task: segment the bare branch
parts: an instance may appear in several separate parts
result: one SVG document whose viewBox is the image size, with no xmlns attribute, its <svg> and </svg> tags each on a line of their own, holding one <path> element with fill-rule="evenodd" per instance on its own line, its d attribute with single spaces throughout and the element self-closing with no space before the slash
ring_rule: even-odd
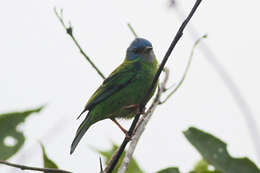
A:
<svg viewBox="0 0 260 173">
<path fill-rule="evenodd" d="M 91 65 L 104 80 L 105 78 L 105 76 L 103 74 L 98 68 L 87 55 L 83 50 L 75 38 L 73 34 L 73 29 L 71 24 L 69 21 L 69 27 L 66 26 L 63 19 L 63 11 L 61 8 L 60 15 L 57 11 L 55 7 L 54 10 L 54 11 L 57 17 L 61 23 L 63 27 L 66 31 L 69 36 L 71 37 L 75 44 L 78 48 L 80 51 L 80 52 Z"/>
<path fill-rule="evenodd" d="M 135 37 L 136 39 L 138 36 L 133 28 L 130 23 L 126 24 L 128 25 L 128 27 L 132 33 Z"/>
<path fill-rule="evenodd" d="M 253 111 L 251 109 L 249 104 L 244 97 L 237 84 L 233 81 L 231 76 L 221 63 L 219 62 L 218 57 L 217 57 L 209 46 L 203 43 L 201 43 L 200 47 L 201 51 L 204 55 L 204 56 L 211 65 L 222 79 L 224 84 L 229 90 L 230 93 L 238 107 L 244 116 L 252 139 L 258 160 L 260 161 L 260 135 L 258 127 L 256 122 L 254 119 Z M 195 40 L 199 37 L 199 33 L 196 29 L 191 23 L 190 26 L 188 30 L 191 37 Z M 179 6 L 174 6 L 174 10 L 181 21 L 185 17 L 184 14 L 183 9 L 178 5 Z"/>
<path fill-rule="evenodd" d="M 43 172 L 54 173 L 72 173 L 72 172 L 64 170 L 51 168 L 41 168 L 26 166 L 24 165 L 14 164 L 6 161 L 0 160 L 0 163 L 11 167 L 20 168 L 22 170 L 30 170 Z"/>
<path fill-rule="evenodd" d="M 162 101 L 159 103 L 161 104 L 165 103 L 179 88 L 182 84 L 186 77 L 189 69 L 190 69 L 191 62 L 194 54 L 194 51 L 197 46 L 200 42 L 201 40 L 207 37 L 207 35 L 204 35 L 197 40 L 196 41 L 193 46 L 189 59 L 189 60 L 186 67 L 183 75 L 182 78 L 175 87 L 173 91 Z"/>
<path fill-rule="evenodd" d="M 162 93 L 166 90 L 162 89 L 165 88 L 167 82 L 169 77 L 169 71 L 166 67 L 164 70 L 165 74 L 164 79 L 158 88 L 157 94 L 148 110 L 146 112 L 141 119 L 138 124 L 136 130 L 135 134 L 132 139 L 130 143 L 130 145 L 126 153 L 122 163 L 119 168 L 118 173 L 125 173 L 128 168 L 128 166 L 135 150 L 137 144 L 140 138 L 144 131 L 147 124 L 154 112 L 154 111 L 159 104 L 160 104 L 160 100 Z"/>
<path fill-rule="evenodd" d="M 191 11 L 188 16 L 184 21 L 180 27 L 169 48 L 166 53 L 162 62 L 160 65 L 158 70 L 149 89 L 146 94 L 146 96 L 143 100 L 140 105 L 141 111 L 144 108 L 148 100 L 150 94 L 154 87 L 155 87 L 159 77 L 171 53 L 175 47 L 177 43 L 182 36 L 183 35 L 183 31 L 186 26 L 192 17 L 202 0 L 197 0 Z M 129 140 L 126 136 L 120 147 L 109 162 L 104 172 L 109 173 L 111 173 L 115 167 L 125 148 Z M 128 136 L 132 136 L 133 132 L 140 117 L 140 113 L 138 113 L 135 117 L 128 132 Z"/>
<path fill-rule="evenodd" d="M 101 157 L 99 157 L 100 170 L 100 173 L 104 172 L 103 171 L 103 169 Z"/>
</svg>

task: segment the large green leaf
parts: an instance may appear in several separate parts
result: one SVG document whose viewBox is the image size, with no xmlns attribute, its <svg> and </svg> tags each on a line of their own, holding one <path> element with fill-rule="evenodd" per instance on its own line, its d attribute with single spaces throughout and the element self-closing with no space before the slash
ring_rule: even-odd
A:
<svg viewBox="0 0 260 173">
<path fill-rule="evenodd" d="M 170 167 L 165 169 L 164 169 L 157 172 L 158 173 L 180 173 L 178 168 L 174 167 Z"/>
<path fill-rule="evenodd" d="M 223 142 L 219 139 L 210 134 L 193 127 L 192 127 L 185 131 L 184 134 L 189 141 L 200 153 L 206 161 L 215 167 L 215 169 L 220 171 L 224 173 L 260 173 L 260 171 L 257 167 L 252 161 L 247 158 L 232 158 L 227 151 L 226 146 L 227 148 L 227 144 Z"/>
<path fill-rule="evenodd" d="M 128 171 L 127 169 L 126 173 L 144 173 L 144 170 L 143 172 L 134 158 L 132 158 L 129 164 Z M 100 154 L 104 156 L 106 160 L 106 164 L 109 161 L 113 154 L 118 148 L 118 146 L 114 144 L 113 145 L 111 149 L 107 151 L 103 151 L 97 150 Z M 117 171 L 122 162 L 125 155 L 125 152 L 123 152 L 123 153 L 119 161 L 119 162 L 116 167 L 113 171 L 113 173 L 117 173 L 119 171 Z"/>
<path fill-rule="evenodd" d="M 57 164 L 48 157 L 45 150 L 44 146 L 41 144 L 43 158 L 44 166 L 44 168 L 54 168 L 58 169 L 58 168 Z M 48 173 L 47 171 L 46 173 Z"/>
<path fill-rule="evenodd" d="M 17 152 L 25 142 L 25 138 L 23 132 L 17 130 L 17 126 L 21 123 L 24 122 L 25 118 L 26 118 L 33 113 L 36 113 L 41 111 L 43 107 L 38 107 L 40 108 L 28 110 L 23 112 L 16 112 L 0 114 L 0 159 L 3 160 L 7 160 Z M 11 141 L 8 145 L 8 140 Z"/>
</svg>

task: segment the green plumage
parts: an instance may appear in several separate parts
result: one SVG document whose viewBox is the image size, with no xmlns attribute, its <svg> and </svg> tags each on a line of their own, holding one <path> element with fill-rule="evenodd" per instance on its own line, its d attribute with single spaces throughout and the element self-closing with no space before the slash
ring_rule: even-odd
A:
<svg viewBox="0 0 260 173">
<path fill-rule="evenodd" d="M 76 136 L 71 146 L 71 153 L 74 151 L 78 143 L 90 126 L 99 121 L 109 118 L 130 118 L 136 115 L 136 109 L 125 109 L 124 107 L 131 105 L 139 105 L 142 101 L 153 80 L 154 77 L 157 70 L 157 61 L 154 55 L 152 48 L 151 43 L 144 39 L 136 38 L 132 43 L 128 49 L 127 54 L 125 59 L 121 65 L 115 69 L 90 98 L 81 114 L 88 110 L 89 111 L 85 119 L 80 126 L 77 131 Z M 151 92 L 150 99 L 154 93 L 155 87 L 152 93 Z"/>
</svg>

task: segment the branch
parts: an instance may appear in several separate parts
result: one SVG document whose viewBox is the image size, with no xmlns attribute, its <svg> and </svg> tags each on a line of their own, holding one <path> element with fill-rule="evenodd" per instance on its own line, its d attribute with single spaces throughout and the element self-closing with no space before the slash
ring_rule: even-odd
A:
<svg viewBox="0 0 260 173">
<path fill-rule="evenodd" d="M 148 110 L 146 112 L 141 119 L 138 124 L 136 130 L 135 134 L 132 139 L 129 147 L 126 153 L 122 163 L 119 168 L 118 171 L 118 173 L 125 173 L 128 168 L 128 166 L 135 150 L 137 144 L 140 138 L 144 131 L 147 124 L 154 112 L 154 111 L 159 104 L 160 104 L 160 100 L 162 93 L 166 91 L 166 90 L 162 89 L 166 87 L 166 84 L 168 80 L 169 75 L 169 71 L 166 67 L 164 70 L 165 74 L 164 79 L 158 88 L 157 94 Z"/>
<path fill-rule="evenodd" d="M 11 167 L 19 168 L 23 170 L 29 170 L 38 171 L 52 173 L 72 173 L 72 172 L 64 170 L 51 168 L 43 168 L 31 167 L 23 165 L 15 164 L 11 163 L 6 161 L 0 160 L 0 163 Z"/>
<path fill-rule="evenodd" d="M 143 110 L 148 100 L 150 94 L 152 90 L 155 86 L 162 71 L 172 51 L 183 34 L 183 31 L 186 26 L 192 17 L 202 0 L 197 0 L 190 13 L 180 27 L 169 48 L 166 53 L 162 62 L 160 65 L 158 70 L 149 89 L 146 94 L 146 96 L 143 100 L 140 105 L 140 110 Z M 120 147 L 109 162 L 104 172 L 107 173 L 111 173 L 114 168 L 116 165 L 126 146 L 129 141 L 129 140 L 126 136 Z M 140 113 L 135 116 L 135 117 L 128 132 L 128 136 L 132 136 L 134 130 L 139 119 L 140 115 Z"/>
<path fill-rule="evenodd" d="M 207 60 L 212 66 L 221 78 L 222 78 L 223 82 L 228 89 L 230 93 L 237 105 L 240 110 L 244 116 L 252 139 L 258 160 L 260 161 L 260 135 L 258 127 L 256 122 L 253 117 L 254 117 L 253 112 L 251 109 L 249 104 L 244 97 L 242 93 L 235 82 L 233 81 L 231 76 L 221 63 L 219 61 L 217 57 L 208 45 L 201 43 L 200 47 L 204 56 Z M 199 33 L 196 29 L 192 24 L 190 24 L 189 31 L 189 33 L 194 40 L 198 38 L 199 34 Z M 178 16 L 180 20 L 183 20 L 184 16 L 183 10 L 178 6 L 174 6 L 174 10 Z"/>
<path fill-rule="evenodd" d="M 186 77 L 191 64 L 191 63 L 194 53 L 196 47 L 200 42 L 203 39 L 207 37 L 207 35 L 204 35 L 197 40 L 196 41 L 193 46 L 191 52 L 188 62 L 187 66 L 186 67 L 183 75 L 181 79 L 173 90 L 164 100 L 159 103 L 160 104 L 162 104 L 166 102 L 179 88 L 182 84 Z"/>
<path fill-rule="evenodd" d="M 73 34 L 73 29 L 70 23 L 68 28 L 67 26 L 66 26 L 63 20 L 63 13 L 62 8 L 59 15 L 58 13 L 55 7 L 54 6 L 54 10 L 55 14 L 61 23 L 63 27 L 66 31 L 69 36 L 71 37 L 75 44 L 78 48 L 80 51 L 80 52 L 86 59 L 97 72 L 104 80 L 105 78 L 105 76 L 103 74 L 92 61 L 86 54 L 81 47 L 75 38 Z"/>
<path fill-rule="evenodd" d="M 133 28 L 130 23 L 126 24 L 128 25 L 128 27 L 132 33 L 135 37 L 136 39 L 138 36 Z"/>
<path fill-rule="evenodd" d="M 100 170 L 100 173 L 104 172 L 103 171 L 103 169 L 101 157 L 99 157 Z"/>
</svg>

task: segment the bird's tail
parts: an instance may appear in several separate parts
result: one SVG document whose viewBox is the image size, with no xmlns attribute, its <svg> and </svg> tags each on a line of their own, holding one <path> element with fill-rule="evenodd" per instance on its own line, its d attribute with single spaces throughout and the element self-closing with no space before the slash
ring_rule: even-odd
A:
<svg viewBox="0 0 260 173">
<path fill-rule="evenodd" d="M 70 154 L 72 154 L 77 146 L 79 142 L 83 136 L 89 128 L 93 123 L 91 121 L 91 117 L 90 115 L 91 111 L 89 111 L 86 117 L 79 127 L 76 133 L 76 135 L 71 145 Z"/>
</svg>

